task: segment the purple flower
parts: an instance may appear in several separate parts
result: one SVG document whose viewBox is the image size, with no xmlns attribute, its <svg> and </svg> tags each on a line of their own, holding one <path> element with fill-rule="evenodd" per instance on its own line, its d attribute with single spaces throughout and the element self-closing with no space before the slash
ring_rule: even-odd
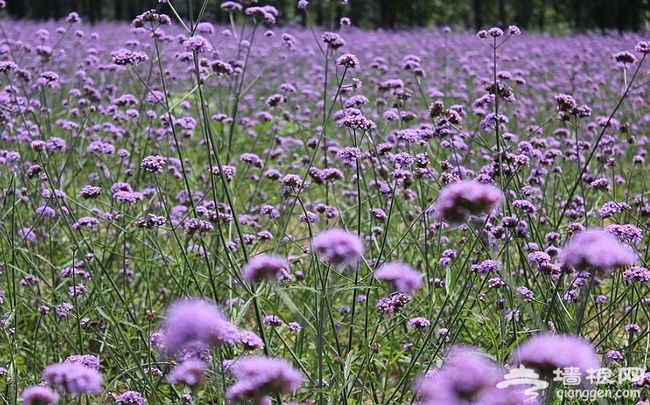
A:
<svg viewBox="0 0 650 405">
<path fill-rule="evenodd" d="M 632 246 L 638 245 L 643 239 L 644 235 L 642 230 L 636 226 L 631 224 L 625 224 L 621 225 L 613 224 L 606 227 L 605 230 L 618 238 L 622 242 L 626 243 Z"/>
<path fill-rule="evenodd" d="M 335 33 L 329 32 L 325 32 L 322 36 L 322 41 L 327 44 L 328 44 L 328 46 L 334 49 L 338 49 L 346 44 L 345 40 L 337 34 Z"/>
<path fill-rule="evenodd" d="M 99 220 L 93 217 L 82 217 L 77 220 L 72 226 L 74 230 L 78 231 L 84 228 L 88 229 L 91 232 L 96 232 L 98 229 L 100 224 Z"/>
<path fill-rule="evenodd" d="M 80 17 L 78 13 L 73 11 L 74 12 L 70 12 L 66 18 L 66 21 L 71 24 L 77 23 L 81 21 Z"/>
<path fill-rule="evenodd" d="M 517 293 L 521 296 L 524 301 L 528 302 L 532 302 L 534 299 L 534 294 L 531 290 L 524 286 L 521 286 L 516 289 Z"/>
<path fill-rule="evenodd" d="M 633 282 L 650 283 L 650 270 L 644 267 L 637 266 L 633 266 L 623 272 L 623 278 L 629 282 Z"/>
<path fill-rule="evenodd" d="M 95 369 L 87 367 L 81 364 L 67 363 L 58 363 L 47 366 L 42 374 L 42 378 L 47 382 L 73 394 L 81 394 L 85 393 L 92 394 L 98 394 L 102 392 L 103 379 L 101 374 Z"/>
<path fill-rule="evenodd" d="M 337 61 L 336 60 L 337 65 L 352 69 L 358 69 L 360 68 L 360 64 L 358 59 L 355 55 L 351 54 L 344 54 L 339 57 L 338 56 Z"/>
<path fill-rule="evenodd" d="M 341 160 L 344 165 L 349 167 L 353 167 L 358 159 L 360 159 L 363 155 L 360 149 L 356 147 L 343 147 L 337 151 L 337 158 Z"/>
<path fill-rule="evenodd" d="M 287 259 L 279 256 L 267 255 L 259 255 L 251 258 L 243 268 L 243 277 L 250 283 L 256 283 L 265 280 L 280 281 L 287 280 L 289 277 L 288 263 Z"/>
<path fill-rule="evenodd" d="M 40 216 L 44 218 L 52 218 L 56 217 L 56 211 L 50 207 L 46 206 L 41 206 L 36 208 L 35 212 L 37 216 Z"/>
<path fill-rule="evenodd" d="M 627 203 L 623 202 L 610 201 L 606 202 L 598 212 L 599 218 L 604 219 L 609 218 L 613 216 L 626 210 L 630 209 L 630 207 Z"/>
<path fill-rule="evenodd" d="M 410 294 L 422 287 L 422 274 L 414 269 L 410 266 L 404 263 L 396 262 L 391 263 L 386 263 L 374 272 L 374 275 L 377 280 L 389 282 L 393 284 L 394 288 L 398 291 Z"/>
<path fill-rule="evenodd" d="M 208 345 L 213 344 L 236 343 L 238 333 L 236 327 L 226 320 L 220 309 L 212 302 L 201 299 L 191 298 L 178 300 L 168 308 L 162 328 L 163 337 L 162 341 L 163 349 L 172 355 L 176 353 L 189 343 L 197 341 Z"/>
<path fill-rule="evenodd" d="M 508 31 L 511 35 L 515 36 L 519 36 L 521 33 L 521 31 L 519 27 L 515 25 L 511 25 L 508 27 Z"/>
<path fill-rule="evenodd" d="M 494 260 L 486 260 L 482 262 L 471 266 L 471 270 L 482 275 L 486 275 L 492 273 L 498 272 L 500 266 L 498 262 Z"/>
<path fill-rule="evenodd" d="M 211 362 L 213 358 L 211 352 L 210 346 L 208 344 L 198 341 L 192 341 L 183 346 L 180 350 L 174 353 L 174 359 L 181 363 L 190 360 L 200 360 L 206 363 Z M 162 336 L 154 337 L 155 333 L 150 336 L 152 344 L 159 346 Z"/>
<path fill-rule="evenodd" d="M 636 254 L 629 248 L 621 244 L 616 237 L 605 231 L 598 229 L 593 229 L 578 233 L 572 238 L 564 248 L 560 254 L 559 259 L 561 263 L 571 266 L 577 270 L 592 270 L 604 273 L 608 273 L 617 268 L 632 265 L 637 261 Z"/>
<path fill-rule="evenodd" d="M 100 366 L 100 362 L 98 358 L 93 355 L 85 354 L 83 355 L 70 355 L 64 360 L 64 364 L 79 364 L 89 368 L 95 369 L 95 370 L 99 371 Z"/>
<path fill-rule="evenodd" d="M 363 254 L 364 251 L 362 242 L 359 237 L 342 229 L 335 228 L 322 232 L 312 239 L 312 249 L 322 260 L 343 269 L 345 266 L 354 267 Z"/>
<path fill-rule="evenodd" d="M 380 208 L 372 208 L 370 211 L 371 216 L 372 216 L 380 222 L 384 222 L 388 219 L 388 215 L 385 212 L 385 211 Z"/>
<path fill-rule="evenodd" d="M 192 387 L 202 386 L 205 382 L 205 375 L 204 371 L 207 365 L 202 361 L 195 359 L 190 359 L 174 367 L 167 377 L 168 384 L 183 384 Z"/>
<path fill-rule="evenodd" d="M 212 52 L 212 47 L 207 39 L 200 35 L 195 35 L 185 40 L 183 44 L 187 51 L 201 53 Z"/>
<path fill-rule="evenodd" d="M 646 54 L 650 53 L 650 41 L 639 41 L 635 47 L 635 50 L 640 53 L 645 54 Z"/>
<path fill-rule="evenodd" d="M 230 12 L 234 12 L 241 11 L 243 7 L 242 5 L 236 2 L 232 1 L 227 1 L 222 3 L 221 2 L 220 8 L 225 11 Z"/>
<path fill-rule="evenodd" d="M 427 319 L 423 317 L 416 317 L 408 320 L 407 324 L 407 328 L 412 329 L 422 329 L 426 328 L 430 326 L 430 321 Z"/>
<path fill-rule="evenodd" d="M 606 358 L 608 362 L 612 362 L 616 361 L 621 360 L 624 358 L 622 353 L 620 351 L 616 350 L 609 350 L 606 354 Z"/>
<path fill-rule="evenodd" d="M 48 405 L 57 403 L 59 400 L 59 395 L 54 391 L 47 387 L 41 386 L 34 386 L 27 388 L 22 392 L 21 396 L 24 405 Z"/>
<path fill-rule="evenodd" d="M 145 405 L 147 401 L 142 394 L 136 391 L 126 391 L 118 396 L 115 401 L 116 404 L 123 405 Z"/>
<path fill-rule="evenodd" d="M 632 384 L 632 388 L 637 389 L 646 388 L 650 386 L 650 372 L 647 372 L 633 379 Z"/>
<path fill-rule="evenodd" d="M 583 371 L 591 368 L 596 369 L 600 368 L 600 363 L 592 345 L 578 336 L 565 335 L 541 334 L 532 337 L 526 340 L 522 343 L 513 351 L 511 359 L 511 364 L 518 365 L 524 365 L 525 367 L 534 369 L 545 377 L 553 376 L 553 370 L 558 368 L 563 369 L 567 367 L 576 367 Z"/>
<path fill-rule="evenodd" d="M 149 59 L 147 55 L 142 52 L 124 49 L 121 49 L 112 53 L 112 61 L 114 64 L 123 66 L 128 65 L 137 65 L 140 63 Z"/>
<path fill-rule="evenodd" d="M 164 167 L 166 163 L 166 159 L 162 156 L 158 155 L 151 155 L 142 159 L 140 167 L 146 172 L 151 173 L 162 173 Z"/>
<path fill-rule="evenodd" d="M 239 332 L 238 337 L 239 342 L 244 346 L 244 349 L 249 350 L 264 349 L 264 343 L 260 337 L 255 333 L 251 331 L 245 330 Z"/>
<path fill-rule="evenodd" d="M 232 374 L 236 380 L 235 384 L 228 388 L 226 395 L 229 401 L 236 403 L 243 403 L 249 401 L 257 401 L 264 396 L 269 395 L 294 392 L 302 385 L 303 377 L 301 373 L 292 367 L 290 363 L 282 359 L 275 359 L 262 356 L 248 356 L 235 361 L 228 369 Z"/>
<path fill-rule="evenodd" d="M 80 196 L 86 199 L 93 198 L 94 198 L 100 195 L 101 191 L 101 187 L 89 185 L 83 186 L 80 192 Z"/>
<path fill-rule="evenodd" d="M 438 219 L 446 221 L 452 224 L 459 224 L 465 222 L 470 215 L 481 215 L 492 214 L 498 207 L 504 196 L 497 187 L 487 184 L 480 183 L 475 181 L 463 181 L 465 182 L 456 183 L 449 185 L 442 190 L 439 196 L 435 214 Z"/>
<path fill-rule="evenodd" d="M 302 329 L 301 325 L 297 322 L 289 322 L 287 325 L 290 330 L 294 332 L 298 332 Z"/>
<path fill-rule="evenodd" d="M 391 295 L 391 296 L 378 299 L 376 306 L 381 314 L 391 314 L 399 312 L 411 299 L 413 297 L 403 293 L 399 292 Z"/>
<path fill-rule="evenodd" d="M 275 315 L 267 315 L 263 320 L 263 324 L 266 326 L 271 326 L 278 327 L 283 325 L 284 321 L 279 317 Z"/>
<path fill-rule="evenodd" d="M 480 399 L 487 392 L 495 387 L 498 382 L 503 379 L 504 374 L 500 368 L 484 354 L 471 347 L 455 346 L 450 350 L 442 367 L 416 380 L 413 386 L 416 393 L 425 404 L 450 404 L 483 403 Z"/>
</svg>

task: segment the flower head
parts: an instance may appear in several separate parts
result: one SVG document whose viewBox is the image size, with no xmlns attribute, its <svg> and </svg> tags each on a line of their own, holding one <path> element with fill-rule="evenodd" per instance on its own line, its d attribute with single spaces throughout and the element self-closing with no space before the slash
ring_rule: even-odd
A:
<svg viewBox="0 0 650 405">
<path fill-rule="evenodd" d="M 190 359 L 174 367 L 167 377 L 167 381 L 171 384 L 183 384 L 192 387 L 202 386 L 205 382 L 205 376 L 204 371 L 206 367 L 206 364 L 200 360 L 194 359 Z"/>
<path fill-rule="evenodd" d="M 85 393 L 92 394 L 98 394 L 102 392 L 103 377 L 96 369 L 84 366 L 85 365 L 74 363 L 57 363 L 47 366 L 42 374 L 43 380 L 64 390 L 77 395 Z"/>
<path fill-rule="evenodd" d="M 617 238 L 606 231 L 599 229 L 592 229 L 578 233 L 569 241 L 560 254 L 559 258 L 561 263 L 567 264 L 580 271 L 585 270 L 593 270 L 598 272 L 607 273 L 617 268 L 632 265 L 636 262 L 636 254 L 628 247 L 620 243 Z"/>
<path fill-rule="evenodd" d="M 360 65 L 358 58 L 355 55 L 351 54 L 344 54 L 337 58 L 337 65 L 352 69 L 359 69 Z"/>
<path fill-rule="evenodd" d="M 116 404 L 123 405 L 146 405 L 146 400 L 142 394 L 136 391 L 126 391 L 118 396 L 115 401 Z"/>
<path fill-rule="evenodd" d="M 466 221 L 470 215 L 483 215 L 493 213 L 498 207 L 503 198 L 502 192 L 495 186 L 474 181 L 466 181 L 452 184 L 444 188 L 440 194 L 437 207 L 435 213 L 438 219 L 444 220 L 453 224 L 458 224 Z"/>
<path fill-rule="evenodd" d="M 54 391 L 47 387 L 41 386 L 34 386 L 27 388 L 22 392 L 21 396 L 24 405 L 48 405 L 57 403 L 59 400 L 59 395 Z"/>
<path fill-rule="evenodd" d="M 243 268 L 243 277 L 250 283 L 254 283 L 259 282 L 265 279 L 269 280 L 278 281 L 289 279 L 288 262 L 284 257 L 269 255 L 259 255 L 251 258 Z"/>
<path fill-rule="evenodd" d="M 427 404 L 448 404 L 485 403 L 478 400 L 486 392 L 493 388 L 503 377 L 503 371 L 489 357 L 472 347 L 455 346 L 449 351 L 444 365 L 427 376 L 422 377 L 415 382 L 414 388 L 419 397 Z"/>
<path fill-rule="evenodd" d="M 321 233 L 312 239 L 312 245 L 313 251 L 324 261 L 341 268 L 347 266 L 354 267 L 364 252 L 363 245 L 359 237 L 342 229 L 331 229 Z"/>
<path fill-rule="evenodd" d="M 168 308 L 162 328 L 163 337 L 162 342 L 164 350 L 173 355 L 190 343 L 198 341 L 207 344 L 236 343 L 237 331 L 236 327 L 226 320 L 220 309 L 212 302 L 201 299 L 179 299 Z"/>
<path fill-rule="evenodd" d="M 511 363 L 514 365 L 524 365 L 525 367 L 534 369 L 545 377 L 553 376 L 553 370 L 558 368 L 563 369 L 566 367 L 576 367 L 583 371 L 591 368 L 596 369 L 600 368 L 600 363 L 593 346 L 578 336 L 565 335 L 542 334 L 531 337 L 519 345 L 512 354 Z"/>
<path fill-rule="evenodd" d="M 374 275 L 377 280 L 390 282 L 394 286 L 396 290 L 409 294 L 422 287 L 422 274 L 414 269 L 410 266 L 404 263 L 396 262 L 391 263 L 386 263 L 376 270 Z"/>
<path fill-rule="evenodd" d="M 264 396 L 279 393 L 291 393 L 297 390 L 301 385 L 303 381 L 303 377 L 301 373 L 293 368 L 290 363 L 282 359 L 277 359 L 261 356 L 248 356 L 238 360 L 228 367 L 237 382 L 227 390 L 227 398 L 234 403 L 238 403 L 252 399 L 258 399 Z"/>
</svg>

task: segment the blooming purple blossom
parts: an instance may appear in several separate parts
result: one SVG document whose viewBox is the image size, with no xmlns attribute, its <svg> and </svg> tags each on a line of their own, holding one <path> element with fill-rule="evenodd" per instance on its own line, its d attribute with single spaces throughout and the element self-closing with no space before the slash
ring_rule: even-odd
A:
<svg viewBox="0 0 650 405">
<path fill-rule="evenodd" d="M 553 376 L 553 370 L 558 368 L 563 369 L 567 367 L 576 367 L 582 370 L 597 369 L 601 366 L 593 346 L 578 336 L 564 335 L 541 334 L 532 337 L 526 340 L 515 349 L 512 354 L 511 363 L 515 365 L 524 365 L 525 367 L 534 369 L 545 377 Z"/>
<path fill-rule="evenodd" d="M 206 344 L 231 344 L 237 341 L 237 328 L 226 320 L 220 309 L 208 300 L 192 298 L 193 299 L 180 299 L 173 303 L 167 310 L 162 328 L 163 337 L 162 342 L 163 348 L 167 353 L 174 354 L 190 343 L 197 341 Z"/>
<path fill-rule="evenodd" d="M 604 273 L 608 273 L 617 268 L 634 264 L 637 260 L 636 254 L 628 247 L 621 244 L 616 238 L 606 231 L 598 229 L 591 229 L 579 233 L 572 238 L 560 253 L 560 262 L 571 266 L 577 270 L 591 270 Z"/>
<path fill-rule="evenodd" d="M 407 294 L 411 294 L 416 290 L 422 287 L 422 274 L 414 269 L 410 266 L 404 263 L 396 262 L 392 262 L 383 265 L 375 271 L 374 275 L 377 280 L 390 282 L 396 290 Z"/>
<path fill-rule="evenodd" d="M 342 229 L 335 228 L 322 232 L 312 239 L 312 250 L 324 261 L 340 268 L 349 267 L 354 267 L 363 254 L 364 251 L 362 242 L 357 236 Z"/>
<path fill-rule="evenodd" d="M 47 382 L 73 394 L 79 395 L 84 393 L 93 394 L 98 394 L 102 392 L 103 379 L 101 374 L 96 369 L 85 366 L 81 364 L 69 363 L 59 363 L 50 365 L 43 370 L 42 378 Z"/>
<path fill-rule="evenodd" d="M 232 374 L 235 379 L 235 384 L 228 388 L 226 395 L 229 401 L 236 403 L 243 403 L 244 401 L 257 400 L 267 395 L 295 392 L 303 383 L 303 377 L 301 373 L 293 368 L 286 360 L 281 359 L 277 359 L 261 356 L 249 356 L 238 359 L 228 367 L 228 371 Z"/>
<path fill-rule="evenodd" d="M 453 224 L 459 224 L 464 222 L 468 219 L 470 215 L 481 215 L 492 214 L 497 208 L 503 198 L 501 191 L 494 186 L 473 181 L 465 181 L 458 183 L 452 184 L 444 188 L 439 195 L 438 202 L 435 212 L 437 218 Z"/>
<path fill-rule="evenodd" d="M 245 330 L 238 333 L 238 340 L 246 350 L 250 350 L 263 349 L 264 347 L 264 343 L 260 337 L 252 331 Z"/>
<path fill-rule="evenodd" d="M 423 317 L 416 317 L 408 320 L 407 324 L 407 328 L 412 329 L 422 329 L 426 328 L 430 326 L 430 321 L 427 319 Z"/>
<path fill-rule="evenodd" d="M 183 384 L 192 387 L 202 386 L 205 382 L 205 376 L 204 371 L 206 367 L 205 363 L 199 360 L 194 359 L 190 359 L 174 367 L 167 377 L 168 384 Z"/>
<path fill-rule="evenodd" d="M 136 391 L 127 391 L 116 397 L 115 404 L 124 405 L 145 405 L 147 401 L 144 396 L 140 393 Z"/>
<path fill-rule="evenodd" d="M 256 283 L 265 280 L 281 281 L 286 280 L 290 277 L 288 267 L 288 261 L 283 257 L 271 255 L 258 255 L 249 259 L 248 263 L 244 266 L 242 271 L 245 279 L 250 283 Z"/>
<path fill-rule="evenodd" d="M 338 56 L 337 61 L 336 60 L 337 65 L 345 67 L 351 69 L 358 69 L 360 68 L 360 64 L 358 59 L 355 55 L 351 54 L 344 54 L 339 57 Z"/>
<path fill-rule="evenodd" d="M 100 367 L 100 362 L 98 358 L 93 355 L 85 354 L 83 355 L 71 355 L 67 357 L 64 361 L 65 364 L 79 364 L 99 371 Z"/>
<path fill-rule="evenodd" d="M 57 403 L 59 400 L 59 394 L 47 387 L 37 385 L 27 388 L 22 392 L 21 396 L 24 405 L 49 405 Z"/>
<path fill-rule="evenodd" d="M 263 324 L 267 326 L 271 326 L 278 327 L 284 325 L 284 321 L 279 317 L 276 315 L 267 315 L 263 320 Z"/>
<path fill-rule="evenodd" d="M 140 166 L 145 172 L 152 173 L 162 173 L 164 167 L 166 163 L 166 159 L 159 155 L 153 155 L 143 158 Z"/>
<path fill-rule="evenodd" d="M 485 396 L 491 394 L 497 383 L 503 379 L 504 371 L 484 354 L 471 347 L 455 346 L 449 352 L 442 367 L 431 372 L 427 375 L 421 377 L 415 381 L 413 388 L 423 404 L 450 404 L 487 403 Z M 511 393 L 501 392 L 501 396 L 506 396 Z"/>
<path fill-rule="evenodd" d="M 391 314 L 399 312 L 412 298 L 411 296 L 400 292 L 393 294 L 389 296 L 378 299 L 376 305 L 379 312 L 383 314 Z"/>
<path fill-rule="evenodd" d="M 112 56 L 112 61 L 114 64 L 123 66 L 126 65 L 137 65 L 140 63 L 149 59 L 147 55 L 141 52 L 125 49 L 121 49 L 114 52 Z"/>
</svg>

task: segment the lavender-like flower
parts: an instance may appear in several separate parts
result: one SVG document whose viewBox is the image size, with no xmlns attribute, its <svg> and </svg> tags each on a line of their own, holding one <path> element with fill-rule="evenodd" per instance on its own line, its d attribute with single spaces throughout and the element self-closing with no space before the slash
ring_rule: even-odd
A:
<svg viewBox="0 0 650 405">
<path fill-rule="evenodd" d="M 54 391 L 47 387 L 37 385 L 27 388 L 22 392 L 21 396 L 24 405 L 47 405 L 56 404 L 59 400 L 59 395 Z"/>
<path fill-rule="evenodd" d="M 118 396 L 115 401 L 116 404 L 121 405 L 145 405 L 147 401 L 144 396 L 140 393 L 136 391 L 126 391 Z"/>
<path fill-rule="evenodd" d="M 162 173 L 163 170 L 166 163 L 166 159 L 162 156 L 158 155 L 153 155 L 147 156 L 141 161 L 140 167 L 146 172 L 151 173 Z"/>
<path fill-rule="evenodd" d="M 261 356 L 249 356 L 238 359 L 227 368 L 232 374 L 237 382 L 234 385 L 228 388 L 226 395 L 229 401 L 233 403 L 257 403 L 265 396 L 270 395 L 295 392 L 301 386 L 303 381 L 303 377 L 301 373 L 292 367 L 290 363 L 282 359 L 277 359 Z"/>
<path fill-rule="evenodd" d="M 121 49 L 112 53 L 112 62 L 117 65 L 123 66 L 128 65 L 137 65 L 140 63 L 149 59 L 147 55 L 142 52 L 124 49 Z"/>
<path fill-rule="evenodd" d="M 205 382 L 205 376 L 204 371 L 206 367 L 205 363 L 196 359 L 190 359 L 174 367 L 167 377 L 168 384 L 183 384 L 192 387 L 202 386 Z"/>
<path fill-rule="evenodd" d="M 576 367 L 583 371 L 590 369 L 598 369 L 600 366 L 600 362 L 592 345 L 578 336 L 566 335 L 540 334 L 532 337 L 526 340 L 522 343 L 513 351 L 511 359 L 511 364 L 516 365 L 524 365 L 525 367 L 534 369 L 544 377 L 553 377 L 553 370 L 558 368 L 563 369 L 567 367 Z"/>
<path fill-rule="evenodd" d="M 99 371 L 100 366 L 100 362 L 98 358 L 93 355 L 86 354 L 82 355 L 71 355 L 67 357 L 64 361 L 65 364 L 79 364 L 89 368 L 95 369 L 95 370 Z"/>
<path fill-rule="evenodd" d="M 423 404 L 457 404 L 484 403 L 481 398 L 495 388 L 497 383 L 502 380 L 504 374 L 500 367 L 484 354 L 471 347 L 455 346 L 450 350 L 442 367 L 416 380 L 413 386 L 416 393 L 420 398 Z"/>
<path fill-rule="evenodd" d="M 57 363 L 47 366 L 42 374 L 42 378 L 47 382 L 71 393 L 79 395 L 84 393 L 91 394 L 98 394 L 102 392 L 103 377 L 96 369 L 87 367 L 81 364 L 69 363 Z"/>
<path fill-rule="evenodd" d="M 599 229 L 591 229 L 576 234 L 568 243 L 561 252 L 559 258 L 561 263 L 571 266 L 577 270 L 590 270 L 606 274 L 617 268 L 633 265 L 637 260 L 636 254 L 628 247 L 620 243 L 617 238 L 606 231 Z"/>
<path fill-rule="evenodd" d="M 179 299 L 168 308 L 162 328 L 163 337 L 162 341 L 163 349 L 168 353 L 172 355 L 183 349 L 185 345 L 196 341 L 206 344 L 229 344 L 237 342 L 237 328 L 226 320 L 220 309 L 210 301 L 199 299 Z"/>
<path fill-rule="evenodd" d="M 281 281 L 289 278 L 288 262 L 286 258 L 272 255 L 259 255 L 251 258 L 243 268 L 243 277 L 250 283 L 256 283 L 264 280 Z"/>
<path fill-rule="evenodd" d="M 503 198 L 502 192 L 495 186 L 474 181 L 465 181 L 449 185 L 442 190 L 440 194 L 435 212 L 435 216 L 439 219 L 454 224 L 459 224 L 467 221 L 470 215 L 481 215 L 492 214 L 498 207 Z"/>
<path fill-rule="evenodd" d="M 374 274 L 377 280 L 390 282 L 398 292 L 399 291 L 410 294 L 422 287 L 422 274 L 407 264 L 398 262 L 393 262 L 391 263 L 386 263 L 376 270 Z"/>
<path fill-rule="evenodd" d="M 354 268 L 364 252 L 363 245 L 359 237 L 342 229 L 331 229 L 321 233 L 312 239 L 312 249 L 322 260 L 338 267 L 343 268 L 347 266 Z"/>
</svg>

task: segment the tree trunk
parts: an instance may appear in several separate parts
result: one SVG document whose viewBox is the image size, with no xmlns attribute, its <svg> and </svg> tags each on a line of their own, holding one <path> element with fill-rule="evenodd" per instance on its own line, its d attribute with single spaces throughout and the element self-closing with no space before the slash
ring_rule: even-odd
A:
<svg viewBox="0 0 650 405">
<path fill-rule="evenodd" d="M 483 28 L 483 19 L 482 0 L 472 0 L 472 6 L 474 18 L 474 23 L 476 31 L 477 30 L 479 30 Z"/>
<path fill-rule="evenodd" d="M 506 0 L 499 0 L 499 25 L 504 26 L 507 24 L 506 6 L 505 1 Z"/>
</svg>

